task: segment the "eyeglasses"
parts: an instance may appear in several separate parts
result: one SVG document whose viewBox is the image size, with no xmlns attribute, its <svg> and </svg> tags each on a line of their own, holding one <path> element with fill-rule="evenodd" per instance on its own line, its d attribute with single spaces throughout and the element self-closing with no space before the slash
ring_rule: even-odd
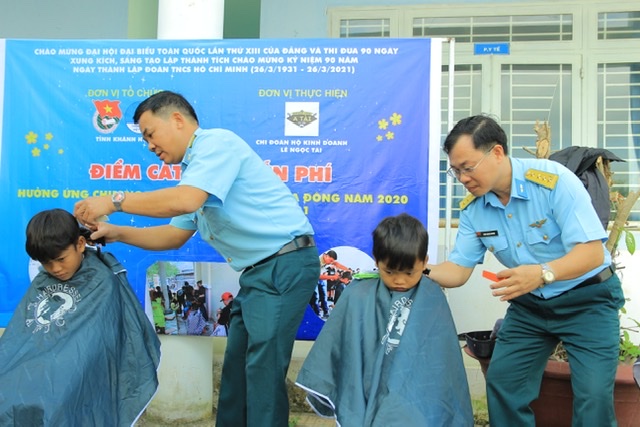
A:
<svg viewBox="0 0 640 427">
<path fill-rule="evenodd" d="M 448 175 L 454 178 L 459 179 L 461 175 L 468 176 L 472 174 L 479 166 L 483 161 L 493 150 L 497 144 L 492 146 L 489 150 L 486 151 L 481 159 L 472 167 L 467 167 L 460 169 L 455 168 L 451 166 L 446 172 Z"/>
</svg>

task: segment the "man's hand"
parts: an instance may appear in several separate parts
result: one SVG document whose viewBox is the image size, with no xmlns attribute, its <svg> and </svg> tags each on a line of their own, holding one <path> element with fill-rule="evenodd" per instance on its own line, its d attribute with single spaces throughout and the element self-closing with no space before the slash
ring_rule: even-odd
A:
<svg viewBox="0 0 640 427">
<path fill-rule="evenodd" d="M 96 225 L 92 229 L 93 233 L 90 235 L 90 239 L 94 241 L 98 239 L 103 238 L 105 243 L 109 243 L 113 242 L 118 241 L 117 234 L 118 226 L 104 222 L 96 222 Z"/>
<path fill-rule="evenodd" d="M 75 203 L 73 213 L 80 223 L 93 230 L 96 230 L 101 218 L 114 212 L 115 212 L 115 208 L 111 200 L 110 196 L 100 196 L 96 197 L 90 197 Z"/>
<path fill-rule="evenodd" d="M 500 301 L 508 301 L 530 292 L 544 284 L 541 277 L 542 270 L 540 265 L 524 265 L 511 269 L 503 270 L 497 273 L 499 281 L 491 284 L 490 287 L 494 296 L 500 297 Z"/>
</svg>

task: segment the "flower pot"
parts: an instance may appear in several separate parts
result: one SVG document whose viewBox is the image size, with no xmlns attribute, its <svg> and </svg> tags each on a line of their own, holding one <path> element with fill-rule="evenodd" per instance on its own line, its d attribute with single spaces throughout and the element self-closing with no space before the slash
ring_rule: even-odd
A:
<svg viewBox="0 0 640 427">
<path fill-rule="evenodd" d="M 531 405 L 536 417 L 536 427 L 571 427 L 573 401 L 570 377 L 570 368 L 569 363 L 552 360 L 549 360 L 545 369 L 538 399 L 533 401 Z M 640 427 L 640 389 L 635 383 L 633 376 L 633 366 L 620 364 L 617 369 L 614 392 L 615 411 L 619 427 Z"/>
<path fill-rule="evenodd" d="M 536 419 L 536 427 L 571 427 L 573 400 L 570 378 L 570 364 L 549 359 L 544 372 L 539 397 L 531 403 Z M 634 379 L 632 365 L 619 364 L 617 370 L 614 391 L 614 400 L 616 416 L 618 423 L 618 427 L 640 427 L 640 389 Z M 464 350 L 466 354 L 478 361 L 485 376 L 490 363 L 490 358 L 477 358 L 470 349 L 465 346 Z"/>
</svg>

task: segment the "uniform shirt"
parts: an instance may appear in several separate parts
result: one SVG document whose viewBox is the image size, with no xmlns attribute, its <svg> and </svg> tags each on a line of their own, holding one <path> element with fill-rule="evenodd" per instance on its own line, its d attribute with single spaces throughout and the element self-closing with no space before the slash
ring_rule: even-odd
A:
<svg viewBox="0 0 640 427">
<path fill-rule="evenodd" d="M 547 160 L 510 158 L 512 169 L 511 199 L 506 207 L 492 191 L 474 201 L 460 214 L 460 222 L 455 247 L 448 260 L 464 267 L 472 267 L 482 262 L 487 250 L 493 253 L 500 262 L 508 268 L 529 264 L 539 264 L 552 261 L 565 255 L 577 244 L 597 240 L 606 241 L 607 235 L 591 203 L 590 196 L 577 176 L 559 163 Z M 593 270 L 572 280 L 560 280 L 531 292 L 541 298 L 550 298 L 568 290 L 611 264 L 610 253 L 604 248 L 604 262 Z M 526 179 L 525 174 L 529 168 L 558 175 L 559 179 L 552 190 Z"/>
<path fill-rule="evenodd" d="M 171 225 L 188 230 L 198 230 L 202 239 L 215 248 L 235 270 L 239 271 L 260 261 L 276 252 L 296 236 L 313 234 L 313 229 L 294 196 L 283 182 L 241 138 L 229 130 L 221 129 L 199 129 L 195 133 L 182 161 L 182 176 L 178 185 L 192 186 L 207 192 L 209 196 L 203 206 L 195 212 L 175 217 L 171 220 Z"/>
</svg>

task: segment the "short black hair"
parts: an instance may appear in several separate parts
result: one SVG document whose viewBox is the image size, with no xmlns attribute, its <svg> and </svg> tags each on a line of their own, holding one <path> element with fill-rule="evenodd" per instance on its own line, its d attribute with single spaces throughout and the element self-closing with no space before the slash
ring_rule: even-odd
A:
<svg viewBox="0 0 640 427">
<path fill-rule="evenodd" d="M 389 268 L 396 270 L 408 270 L 413 268 L 417 260 L 426 260 L 428 243 L 428 232 L 420 221 L 414 217 L 405 213 L 399 215 L 388 217 L 382 220 L 373 232 L 373 255 L 376 261 L 386 263 Z"/>
<path fill-rule="evenodd" d="M 61 253 L 71 245 L 75 245 L 81 235 L 81 231 L 79 223 L 73 215 L 67 211 L 62 209 L 52 209 L 39 212 L 29 220 L 26 230 L 26 241 L 25 248 L 28 255 L 33 259 L 43 263 L 50 261 L 59 257 Z"/>
<path fill-rule="evenodd" d="M 191 104 L 180 94 L 169 91 L 162 91 L 150 96 L 139 104 L 134 113 L 133 120 L 135 124 L 138 124 L 141 116 L 145 112 L 150 111 L 155 115 L 163 116 L 177 110 L 182 114 L 194 119 L 197 124 L 198 122 L 197 114 Z"/>
<path fill-rule="evenodd" d="M 337 253 L 333 250 L 329 250 L 324 254 L 336 260 L 338 259 L 338 257 Z"/>
<path fill-rule="evenodd" d="M 487 115 L 475 115 L 463 119 L 458 122 L 449 133 L 446 138 L 443 147 L 444 152 L 448 154 L 462 135 L 469 135 L 472 139 L 475 148 L 479 150 L 486 151 L 496 145 L 502 146 L 505 154 L 508 154 L 507 137 L 505 132 L 495 119 Z"/>
</svg>

